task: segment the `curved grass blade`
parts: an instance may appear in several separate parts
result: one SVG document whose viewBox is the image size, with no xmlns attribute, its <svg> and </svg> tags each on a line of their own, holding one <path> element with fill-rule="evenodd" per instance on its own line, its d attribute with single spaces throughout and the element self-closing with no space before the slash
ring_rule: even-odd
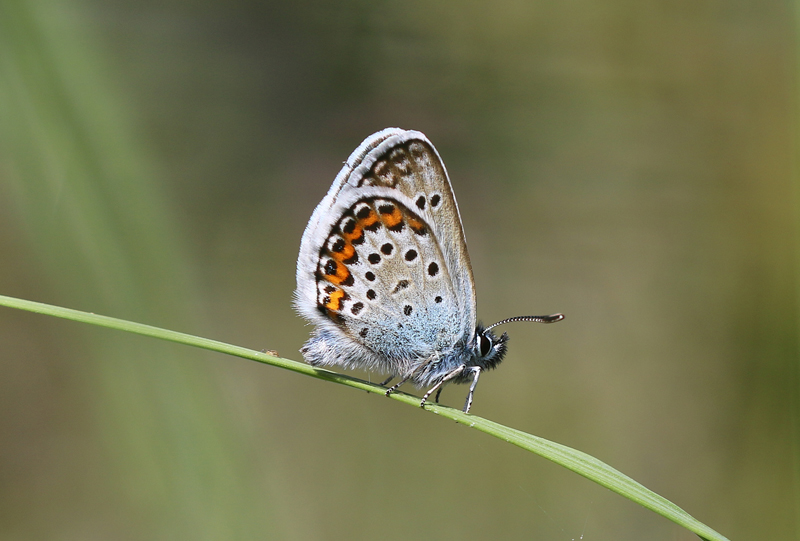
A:
<svg viewBox="0 0 800 541">
<path fill-rule="evenodd" d="M 595 482 L 697 534 L 700 538 L 709 541 L 729 541 L 725 537 L 696 519 L 676 505 L 601 461 L 583 452 L 500 424 L 456 409 L 436 404 L 426 405 L 426 410 L 483 432 L 539 455 Z M 295 361 L 205 338 L 106 316 L 0 295 L 0 305 L 133 333 L 228 354 L 291 370 L 299 373 L 374 393 L 385 393 L 384 387 L 349 376 L 317 368 Z M 389 397 L 414 406 L 419 406 L 419 398 L 398 391 Z"/>
</svg>

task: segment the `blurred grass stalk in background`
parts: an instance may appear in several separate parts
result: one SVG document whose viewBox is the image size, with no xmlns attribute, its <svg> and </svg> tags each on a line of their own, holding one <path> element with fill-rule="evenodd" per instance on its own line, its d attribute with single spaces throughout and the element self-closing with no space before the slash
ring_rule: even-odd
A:
<svg viewBox="0 0 800 541">
<path fill-rule="evenodd" d="M 793 354 L 794 362 L 790 364 L 792 377 L 791 388 L 789 395 L 790 405 L 791 441 L 793 461 L 793 496 L 795 527 L 795 533 L 800 539 L 800 0 L 795 0 L 794 5 L 794 66 L 793 88 L 794 94 L 793 129 L 791 133 L 794 152 L 792 163 L 793 209 L 795 225 L 794 234 L 794 265 L 795 309 L 794 313 L 796 340 Z"/>
<path fill-rule="evenodd" d="M 109 68 L 100 48 L 78 30 L 68 4 L 18 0 L 6 0 L 0 6 L 0 198 L 26 238 L 25 245 L 33 247 L 53 299 L 65 305 L 180 328 L 198 325 L 188 310 L 192 282 L 164 196 L 158 189 L 158 171 L 146 149 L 136 140 L 131 120 L 102 75 Z M 79 402 L 97 422 L 89 428 L 94 447 L 105 449 L 108 456 L 63 457 L 84 467 L 69 478 L 48 478 L 45 490 L 28 483 L 32 494 L 18 493 L 20 501 L 47 502 L 57 510 L 28 506 L 6 528 L 35 526 L 41 538 L 72 538 L 87 532 L 125 532 L 128 538 L 222 539 L 269 536 L 270 516 L 254 506 L 265 497 L 253 498 L 252 472 L 245 472 L 240 439 L 231 429 L 205 365 L 196 361 L 197 353 L 178 349 L 168 350 L 155 341 L 71 327 L 68 331 L 81 338 L 75 349 L 87 377 Z M 62 514 L 71 518 L 56 525 L 38 519 Z"/>
</svg>

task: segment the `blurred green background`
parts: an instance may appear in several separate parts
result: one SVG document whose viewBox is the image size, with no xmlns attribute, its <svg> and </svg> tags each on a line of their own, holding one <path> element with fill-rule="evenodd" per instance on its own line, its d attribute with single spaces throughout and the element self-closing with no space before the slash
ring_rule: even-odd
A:
<svg viewBox="0 0 800 541">
<path fill-rule="evenodd" d="M 366 136 L 389 125 L 421 130 L 434 142 L 448 167 L 461 208 L 477 284 L 480 317 L 488 323 L 513 315 L 565 312 L 568 319 L 554 326 L 510 325 L 511 351 L 501 368 L 481 379 L 472 413 L 581 449 L 613 465 L 734 540 L 798 538 L 797 369 L 796 19 L 792 3 L 746 0 L 722 2 L 558 1 L 330 2 L 3 0 L 0 9 L 0 293 L 153 324 L 296 358 L 309 330 L 290 308 L 296 256 L 305 223 L 349 154 Z M 479 433 L 398 403 L 243 360 L 3 308 L 0 312 L 0 539 L 406 539 L 691 540 L 695 535 L 551 463 Z M 467 388 L 448 387 L 443 402 L 460 408 Z"/>
</svg>

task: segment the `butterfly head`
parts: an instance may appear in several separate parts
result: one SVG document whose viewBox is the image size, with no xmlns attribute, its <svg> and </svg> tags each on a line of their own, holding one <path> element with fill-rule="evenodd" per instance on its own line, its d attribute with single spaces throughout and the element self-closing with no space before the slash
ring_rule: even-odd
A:
<svg viewBox="0 0 800 541">
<path fill-rule="evenodd" d="M 479 366 L 483 369 L 490 369 L 494 368 L 501 362 L 507 351 L 507 342 L 509 338 L 506 332 L 498 337 L 491 330 L 486 328 L 482 325 L 478 324 L 475 331 L 474 339 L 474 343 L 472 347 L 473 360 L 473 364 Z"/>
<path fill-rule="evenodd" d="M 490 369 L 495 367 L 502 361 L 507 349 L 508 334 L 504 332 L 499 338 L 491 331 L 494 327 L 511 322 L 524 321 L 547 323 L 552 323 L 564 319 L 564 315 L 559 313 L 545 316 L 521 316 L 509 318 L 493 324 L 487 327 L 480 324 L 476 327 L 473 347 L 472 345 L 473 352 L 474 364 L 484 369 Z"/>
</svg>

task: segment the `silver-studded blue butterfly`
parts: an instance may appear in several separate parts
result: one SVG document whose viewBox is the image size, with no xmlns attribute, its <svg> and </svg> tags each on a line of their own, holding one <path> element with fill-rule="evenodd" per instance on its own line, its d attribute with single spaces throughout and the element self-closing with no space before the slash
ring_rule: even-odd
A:
<svg viewBox="0 0 800 541">
<path fill-rule="evenodd" d="M 484 328 L 477 322 L 474 282 L 457 203 L 443 162 L 431 142 L 420 132 L 389 128 L 369 136 L 351 155 L 312 215 L 303 236 L 297 265 L 295 305 L 301 315 L 317 326 L 301 351 L 306 360 L 314 366 L 339 365 L 348 368 L 360 368 L 392 375 L 384 384 L 399 376 L 400 382 L 387 390 L 387 396 L 408 380 L 419 387 L 430 387 L 420 402 L 422 407 L 435 390 L 437 402 L 444 383 L 471 383 L 463 412 L 469 411 L 480 372 L 496 367 L 506 353 L 508 334 L 498 337 L 491 332 L 492 327 L 513 321 L 555 322 L 564 318 L 562 314 L 514 317 Z"/>
</svg>

